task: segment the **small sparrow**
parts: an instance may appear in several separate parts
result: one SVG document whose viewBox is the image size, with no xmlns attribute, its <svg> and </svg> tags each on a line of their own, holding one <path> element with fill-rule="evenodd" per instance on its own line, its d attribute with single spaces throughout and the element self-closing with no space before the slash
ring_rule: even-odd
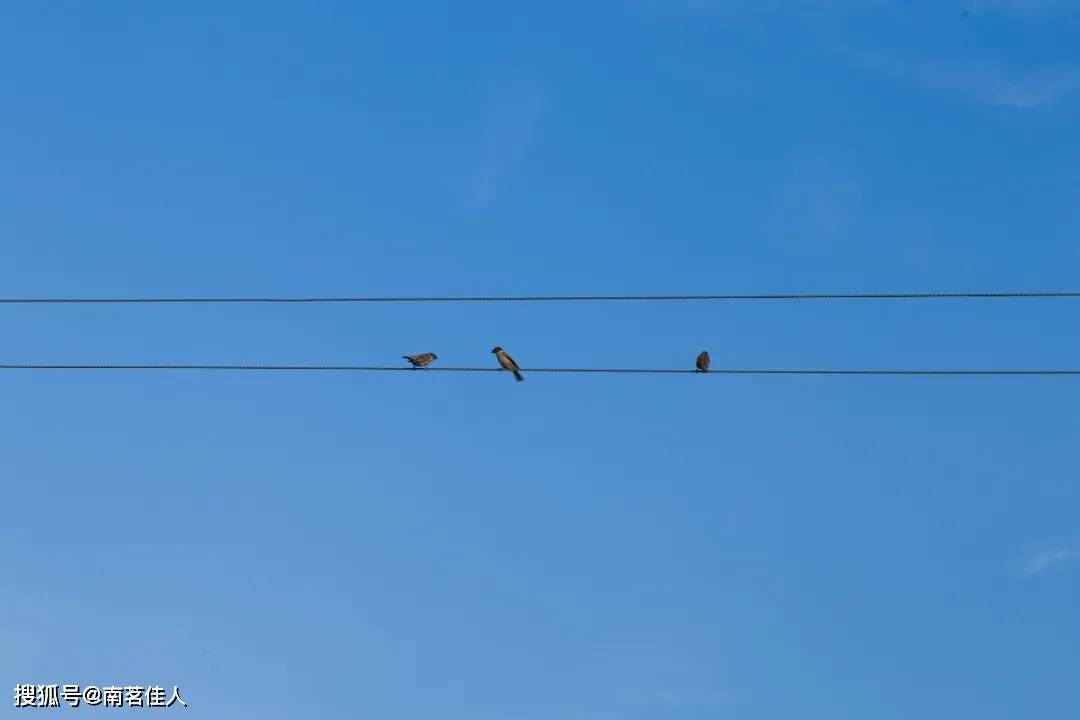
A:
<svg viewBox="0 0 1080 720">
<path fill-rule="evenodd" d="M 699 372 L 705 373 L 709 372 L 710 358 L 708 351 L 702 351 L 698 356 L 696 360 L 696 367 Z"/>
<path fill-rule="evenodd" d="M 512 371 L 515 377 L 516 381 L 523 381 L 524 379 L 520 372 L 517 364 L 506 352 L 502 347 L 496 346 L 491 352 L 495 354 L 502 368 Z"/>
<path fill-rule="evenodd" d="M 436 354 L 431 352 L 414 355 L 406 355 L 402 357 L 411 363 L 414 369 L 417 368 L 424 368 L 439 357 Z"/>
</svg>

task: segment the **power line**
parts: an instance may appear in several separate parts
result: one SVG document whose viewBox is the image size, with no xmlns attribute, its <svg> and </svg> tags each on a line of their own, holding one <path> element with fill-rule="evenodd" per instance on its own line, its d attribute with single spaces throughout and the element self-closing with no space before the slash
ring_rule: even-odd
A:
<svg viewBox="0 0 1080 720">
<path fill-rule="evenodd" d="M 0 370 L 105 370 L 128 371 L 142 370 L 175 371 L 266 371 L 289 372 L 406 372 L 420 374 L 432 372 L 453 373 L 473 373 L 506 372 L 502 368 L 484 367 L 430 367 L 422 369 L 393 366 L 250 364 L 0 364 Z M 753 375 L 827 376 L 1080 376 L 1080 369 L 765 369 L 721 368 L 709 370 L 708 376 Z M 655 374 L 702 375 L 697 370 L 670 368 L 521 368 L 521 373 L 602 374 Z"/>
<path fill-rule="evenodd" d="M 179 297 L 88 297 L 0 298 L 0 304 L 38 304 L 42 305 L 107 304 L 305 304 L 328 303 L 466 303 L 525 302 L 615 302 L 638 301 L 812 301 L 835 300 L 913 300 L 958 299 L 1047 299 L 1080 298 L 1080 291 L 1021 291 L 947 292 L 901 292 L 762 294 L 596 295 L 502 295 L 480 296 L 427 295 L 374 296 L 295 296 Z"/>
</svg>

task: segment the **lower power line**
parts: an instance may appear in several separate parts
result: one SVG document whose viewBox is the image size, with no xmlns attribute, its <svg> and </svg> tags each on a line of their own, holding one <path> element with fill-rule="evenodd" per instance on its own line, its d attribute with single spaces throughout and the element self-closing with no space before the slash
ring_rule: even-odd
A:
<svg viewBox="0 0 1080 720">
<path fill-rule="evenodd" d="M 1080 369 L 808 369 L 716 368 L 704 373 L 691 369 L 661 368 L 520 368 L 521 373 L 609 374 L 743 375 L 840 376 L 1080 376 Z M 0 364 L 0 370 L 49 370 L 180 371 L 265 371 L 288 372 L 403 372 L 420 374 L 433 372 L 450 373 L 491 373 L 506 372 L 502 368 L 484 367 L 430 367 L 421 369 L 393 366 L 256 364 Z"/>
</svg>

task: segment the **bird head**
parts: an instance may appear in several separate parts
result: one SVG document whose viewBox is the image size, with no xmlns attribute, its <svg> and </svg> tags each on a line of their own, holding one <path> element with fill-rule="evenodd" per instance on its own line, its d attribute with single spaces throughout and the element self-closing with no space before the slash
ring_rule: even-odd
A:
<svg viewBox="0 0 1080 720">
<path fill-rule="evenodd" d="M 433 353 L 432 354 L 432 359 L 438 359 L 438 358 L 437 354 Z"/>
<path fill-rule="evenodd" d="M 497 353 L 503 351 L 503 347 L 502 349 L 501 346 L 497 346 L 490 352 L 493 353 Z"/>
</svg>

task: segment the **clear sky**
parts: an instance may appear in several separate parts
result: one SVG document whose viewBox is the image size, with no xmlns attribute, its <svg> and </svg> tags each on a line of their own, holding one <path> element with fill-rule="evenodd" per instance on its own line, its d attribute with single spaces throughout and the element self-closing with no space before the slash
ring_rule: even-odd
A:
<svg viewBox="0 0 1080 720">
<path fill-rule="evenodd" d="M 1072 719 L 1080 716 L 1079 381 L 1073 379 L 588 376 L 419 373 L 335 374 L 1 373 L 0 674 L 4 717 L 37 713 L 12 707 L 16 682 L 180 686 L 191 719 L 358 717 L 383 720 Z M 480 293 L 679 293 L 1061 289 L 1080 287 L 1080 3 L 1069 0 L 641 0 L 511 3 L 14 1 L 0 13 L 0 296 Z M 902 303 L 370 306 L 0 307 L 3 362 L 401 363 L 400 354 L 436 351 L 443 365 L 492 365 L 491 346 L 504 345 L 522 366 L 688 366 L 707 347 L 716 367 L 1078 367 L 1077 301 Z M 116 710 L 47 711 L 93 719 Z"/>
</svg>

